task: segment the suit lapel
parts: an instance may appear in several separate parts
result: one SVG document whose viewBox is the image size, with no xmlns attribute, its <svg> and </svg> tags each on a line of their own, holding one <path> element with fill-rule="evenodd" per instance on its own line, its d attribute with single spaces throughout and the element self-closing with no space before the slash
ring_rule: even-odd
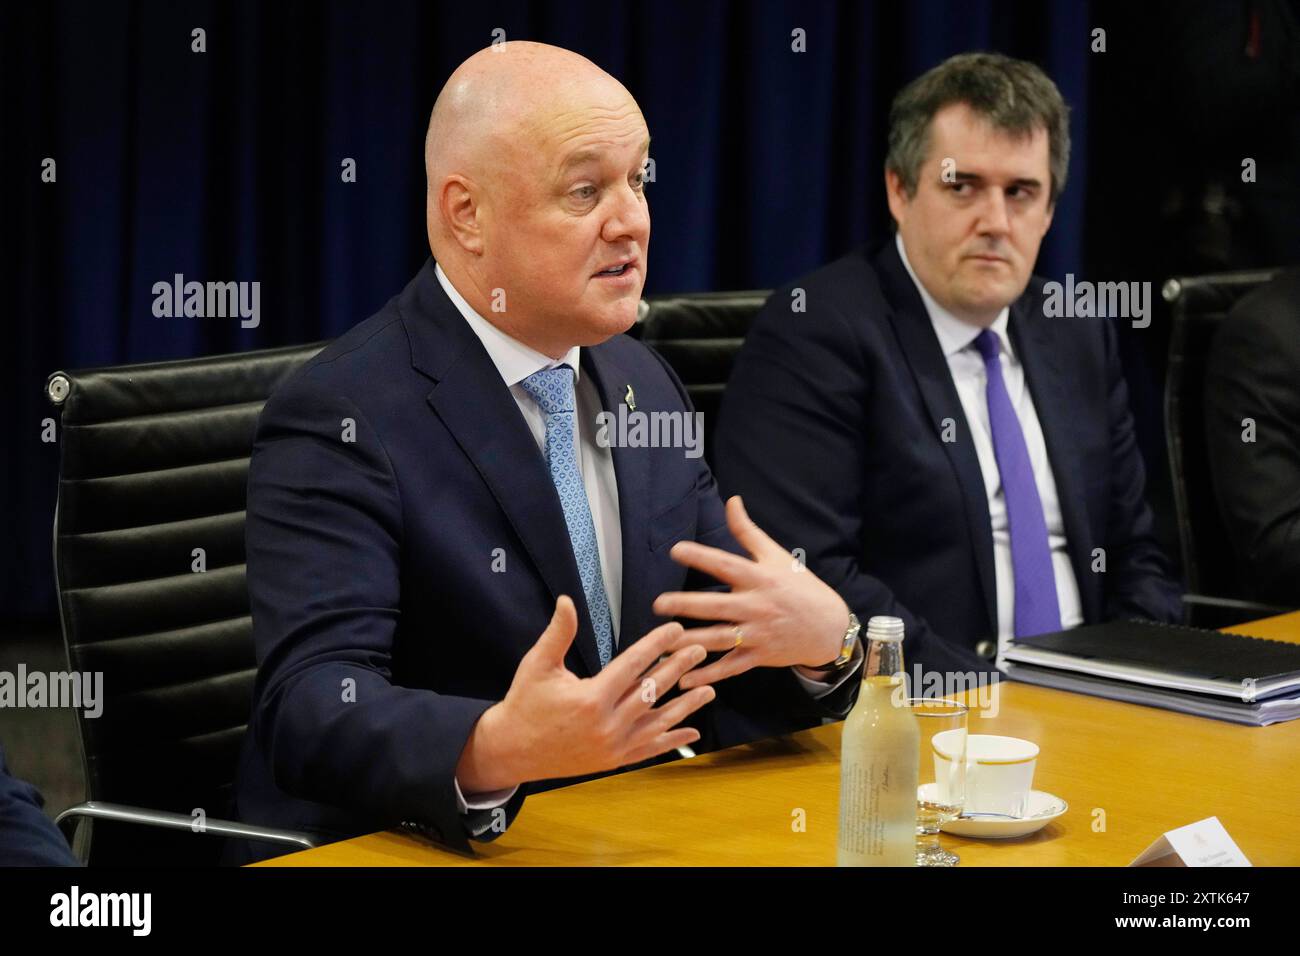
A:
<svg viewBox="0 0 1300 956">
<path fill-rule="evenodd" d="M 426 398 L 492 493 L 554 599 L 568 593 L 578 611 L 578 633 L 566 663 L 576 672 L 595 675 L 600 669 L 596 640 L 562 509 L 544 459 L 512 395 L 480 341 L 441 288 L 431 260 L 403 294 L 401 313 L 411 343 L 413 366 L 437 382 Z"/>
<path fill-rule="evenodd" d="M 619 654 L 641 637 L 650 623 L 642 610 L 650 607 L 653 596 L 646 593 L 647 571 L 649 557 L 648 540 L 650 473 L 650 451 L 645 448 L 626 448 L 614 442 L 612 452 L 618 495 L 622 549 L 621 609 L 618 648 Z M 609 343 L 582 350 L 583 374 L 591 374 L 600 396 L 602 409 L 615 414 L 623 402 L 628 384 L 635 388 L 635 376 L 615 358 Z"/>
<path fill-rule="evenodd" d="M 970 429 L 947 363 L 919 294 L 901 261 L 894 243 L 890 242 L 877 258 L 877 271 L 885 297 L 891 306 L 890 321 L 919 388 L 931 424 L 948 458 L 961 489 L 989 626 L 994 633 L 997 628 L 996 593 L 993 547 L 986 489 Z M 952 419 L 959 430 L 955 441 L 942 441 L 943 419 Z"/>
<path fill-rule="evenodd" d="M 1077 394 L 1060 361 L 1064 345 L 1055 340 L 1056 322 L 1069 321 L 1042 316 L 1037 295 L 1025 294 L 1012 308 L 1008 326 L 1008 333 L 1025 372 L 1026 381 L 1042 431 L 1055 483 L 1069 550 L 1082 600 L 1085 620 L 1099 620 L 1100 603 L 1098 590 L 1088 585 L 1093 581 L 1088 544 L 1086 504 L 1080 485 L 1085 465 L 1079 458 L 1078 449 L 1083 446 L 1075 430 L 1076 416 L 1070 412 L 1072 394 Z"/>
</svg>

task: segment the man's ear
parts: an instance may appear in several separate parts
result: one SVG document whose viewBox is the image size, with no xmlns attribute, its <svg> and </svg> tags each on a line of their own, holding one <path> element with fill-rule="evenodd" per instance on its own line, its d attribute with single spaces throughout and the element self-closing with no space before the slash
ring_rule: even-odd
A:
<svg viewBox="0 0 1300 956">
<path fill-rule="evenodd" d="M 477 255 L 483 252 L 483 239 L 477 188 L 473 182 L 460 174 L 453 174 L 446 177 L 439 188 L 436 198 L 438 211 L 447 230 L 458 244 L 468 252 Z"/>
<path fill-rule="evenodd" d="M 1040 238 L 1046 235 L 1051 225 L 1056 205 L 1055 203 L 1049 200 L 1049 203 L 1047 207 L 1044 225 Z"/>
<path fill-rule="evenodd" d="M 885 186 L 889 210 L 896 224 L 901 226 L 909 200 L 901 178 L 894 169 L 885 169 Z"/>
</svg>

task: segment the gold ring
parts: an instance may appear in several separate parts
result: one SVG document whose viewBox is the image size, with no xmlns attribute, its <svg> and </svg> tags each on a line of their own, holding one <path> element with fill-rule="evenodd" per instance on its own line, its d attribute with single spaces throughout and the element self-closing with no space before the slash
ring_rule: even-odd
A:
<svg viewBox="0 0 1300 956">
<path fill-rule="evenodd" d="M 736 636 L 734 647 L 739 647 L 743 642 L 743 633 L 740 626 L 733 623 L 732 628 Z"/>
</svg>

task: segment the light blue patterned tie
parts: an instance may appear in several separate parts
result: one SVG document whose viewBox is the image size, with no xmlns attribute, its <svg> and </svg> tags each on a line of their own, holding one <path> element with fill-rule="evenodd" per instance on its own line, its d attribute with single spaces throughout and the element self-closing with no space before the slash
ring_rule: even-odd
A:
<svg viewBox="0 0 1300 956">
<path fill-rule="evenodd" d="M 575 450 L 575 400 L 574 371 L 569 365 L 538 370 L 520 383 L 537 403 L 545 415 L 545 454 L 554 486 L 558 492 L 596 636 L 601 667 L 608 665 L 613 652 L 611 613 L 603 580 L 597 537 Z"/>
</svg>

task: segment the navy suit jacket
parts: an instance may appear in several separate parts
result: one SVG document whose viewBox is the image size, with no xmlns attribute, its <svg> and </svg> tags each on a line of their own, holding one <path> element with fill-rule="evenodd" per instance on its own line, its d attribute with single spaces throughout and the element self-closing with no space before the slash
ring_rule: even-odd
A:
<svg viewBox="0 0 1300 956">
<path fill-rule="evenodd" d="M 3 746 L 0 746 L 0 867 L 21 866 L 80 866 L 79 862 L 70 849 L 61 832 L 42 810 L 44 798 L 32 784 L 12 776 L 7 766 Z"/>
<path fill-rule="evenodd" d="M 862 248 L 773 293 L 751 328 L 725 392 L 716 440 L 715 469 L 725 494 L 742 494 L 752 517 L 786 547 L 805 549 L 809 566 L 837 589 L 864 622 L 870 614 L 895 614 L 906 621 L 905 662 L 945 671 L 990 667 L 973 649 L 983 639 L 997 639 L 993 544 L 985 486 L 958 392 L 923 303 L 892 240 L 873 256 Z M 1085 623 L 1132 615 L 1170 622 L 1181 618 L 1180 596 L 1153 536 L 1153 519 L 1143 497 L 1144 474 L 1117 350 L 1116 333 L 1108 319 L 1044 317 L 1041 280 L 1035 279 L 1011 307 L 1008 328 L 1041 424 L 1056 483 Z M 792 312 L 793 290 L 805 291 L 806 312 Z M 1105 549 L 1105 572 L 1094 572 L 1094 549 Z M 945 419 L 955 424 L 955 441 L 943 441 Z"/>
<path fill-rule="evenodd" d="M 246 822 L 304 830 L 335 838 L 413 822 L 447 845 L 467 850 L 470 829 L 456 808 L 454 770 L 474 724 L 485 709 L 505 696 L 518 664 L 547 625 L 560 594 L 573 598 L 581 625 L 566 664 L 579 677 L 599 671 L 597 647 L 561 506 L 542 453 L 486 349 L 441 288 L 431 259 L 400 295 L 325 349 L 272 394 L 259 419 L 249 475 L 246 536 L 248 582 L 259 671 L 237 789 L 237 813 Z M 670 560 L 670 545 L 686 538 L 738 552 L 707 464 L 678 448 L 613 448 L 624 562 L 619 652 L 660 623 L 650 608 L 658 593 L 718 585 Z M 704 751 L 810 726 L 851 707 L 856 680 L 816 700 L 784 669 L 758 669 L 716 685 L 717 698 L 687 721 L 702 732 L 696 750 Z M 662 357 L 625 335 L 581 351 L 583 375 L 592 375 L 606 410 L 615 411 L 630 384 L 638 411 L 690 412 L 686 391 Z M 527 794 L 572 780 L 522 786 L 505 810 L 512 820 Z M 248 846 L 249 857 L 276 852 L 270 845 Z"/>
</svg>

